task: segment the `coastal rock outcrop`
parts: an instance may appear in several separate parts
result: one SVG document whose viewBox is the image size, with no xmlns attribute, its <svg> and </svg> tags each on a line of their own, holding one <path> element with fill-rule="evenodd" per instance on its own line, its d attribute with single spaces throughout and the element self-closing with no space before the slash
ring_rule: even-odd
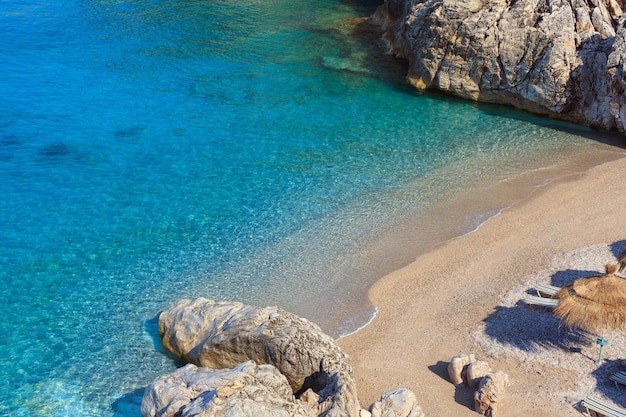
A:
<svg viewBox="0 0 626 417">
<path fill-rule="evenodd" d="M 173 354 L 200 367 L 207 367 L 215 369 L 233 368 L 244 362 L 253 361 L 258 364 L 268 364 L 274 366 L 286 379 L 296 397 L 307 392 L 307 396 L 316 398 L 309 402 L 316 406 L 316 415 L 337 416 L 359 416 L 360 409 L 351 367 L 346 362 L 346 356 L 331 337 L 323 333 L 317 325 L 277 307 L 256 307 L 234 302 L 219 302 L 201 298 L 194 300 L 183 300 L 169 310 L 161 313 L 159 317 L 159 330 L 164 347 Z"/>
<path fill-rule="evenodd" d="M 232 369 L 215 370 L 208 368 L 199 368 L 192 364 L 188 364 L 172 373 L 158 379 L 147 387 L 142 403 L 142 416 L 147 417 L 167 416 L 194 417 L 246 416 L 263 417 L 314 417 L 318 415 L 305 404 L 295 398 L 287 379 L 272 365 L 258 365 L 250 360 Z"/>
<path fill-rule="evenodd" d="M 389 391 L 370 407 L 371 412 L 360 408 L 351 368 L 346 362 L 347 356 L 329 336 L 323 333 L 317 325 L 277 307 L 256 307 L 234 302 L 219 302 L 200 298 L 194 301 L 186 299 L 159 315 L 159 331 L 164 349 L 190 363 L 170 374 L 156 380 L 145 390 L 141 408 L 143 417 L 206 417 L 210 416 L 251 417 L 277 416 L 316 417 L 425 417 L 413 392 L 403 389 Z"/>
<path fill-rule="evenodd" d="M 391 52 L 409 62 L 408 80 L 419 89 L 434 88 L 473 100 L 509 104 L 524 110 L 610 130 L 626 131 L 626 18 L 623 0 L 465 0 L 385 0 L 371 20 L 383 28 L 385 40 Z"/>
</svg>

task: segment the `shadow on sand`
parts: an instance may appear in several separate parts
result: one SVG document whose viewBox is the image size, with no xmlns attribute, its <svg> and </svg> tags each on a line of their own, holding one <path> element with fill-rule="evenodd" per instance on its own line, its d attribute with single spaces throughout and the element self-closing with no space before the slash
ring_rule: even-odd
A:
<svg viewBox="0 0 626 417">
<path fill-rule="evenodd" d="M 461 405 L 465 406 L 474 412 L 474 393 L 475 389 L 470 388 L 464 384 L 460 384 L 455 387 L 455 393 L 454 398 L 457 403 Z M 439 361 L 434 365 L 429 366 L 428 369 L 433 373 L 437 375 L 449 383 L 452 384 L 449 378 L 448 372 L 448 368 L 449 362 Z"/>
<path fill-rule="evenodd" d="M 597 383 L 596 387 L 596 391 L 604 395 L 618 405 L 622 407 L 626 407 L 626 387 L 618 385 L 608 378 L 610 375 L 616 372 L 626 370 L 626 369 L 622 364 L 622 360 L 605 360 L 598 368 L 591 373 L 596 379 Z"/>
<path fill-rule="evenodd" d="M 582 355 L 590 361 L 596 362 L 598 357 L 590 357 L 584 353 L 582 347 L 595 346 L 598 335 L 576 328 L 569 329 L 548 309 L 532 307 L 521 300 L 511 307 L 499 306 L 484 320 L 485 326 L 485 334 L 496 343 L 513 347 L 530 354 L 547 349 L 556 349 Z M 622 360 L 605 360 L 591 372 L 591 376 L 596 379 L 595 393 L 599 396 L 605 396 L 616 404 L 626 408 L 626 387 L 617 385 L 608 377 L 613 373 L 626 370 Z M 550 284 L 559 287 L 565 286 L 580 278 L 597 276 L 603 265 L 598 265 L 599 269 L 594 271 L 571 269 L 558 271 L 550 276 Z M 611 253 L 616 259 L 626 248 L 626 240 L 620 240 L 609 245 Z M 537 295 L 533 288 L 529 288 L 527 294 Z M 607 263 L 613 263 L 615 260 L 607 259 Z"/>
</svg>

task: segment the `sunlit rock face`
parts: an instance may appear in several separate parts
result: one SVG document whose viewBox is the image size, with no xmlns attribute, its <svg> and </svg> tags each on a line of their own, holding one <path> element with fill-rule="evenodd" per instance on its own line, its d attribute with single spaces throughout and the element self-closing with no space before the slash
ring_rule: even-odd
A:
<svg viewBox="0 0 626 417">
<path fill-rule="evenodd" d="M 409 61 L 408 80 L 419 89 L 433 88 L 478 101 L 510 104 L 518 108 L 608 130 L 625 131 L 626 111 L 626 22 L 622 0 L 465 0 L 386 0 L 371 19 L 385 30 L 383 35 L 391 53 Z"/>
</svg>

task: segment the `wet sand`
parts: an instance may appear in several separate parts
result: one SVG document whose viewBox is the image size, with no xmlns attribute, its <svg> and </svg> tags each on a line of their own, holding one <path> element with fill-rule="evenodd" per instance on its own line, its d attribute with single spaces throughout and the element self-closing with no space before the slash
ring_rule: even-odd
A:
<svg viewBox="0 0 626 417">
<path fill-rule="evenodd" d="M 386 276 L 371 288 L 368 296 L 378 308 L 378 314 L 371 324 L 354 334 L 340 339 L 339 344 L 349 355 L 355 373 L 361 405 L 365 408 L 389 389 L 403 387 L 413 391 L 427 416 L 455 417 L 474 416 L 472 391 L 464 387 L 455 388 L 447 377 L 447 364 L 452 356 L 473 352 L 479 360 L 487 361 L 493 370 L 508 372 L 512 383 L 501 406 L 501 416 L 580 416 L 579 402 L 591 392 L 626 407 L 626 390 L 619 391 L 608 379 L 608 374 L 620 367 L 619 360 L 626 358 L 626 338 L 618 332 L 607 334 L 610 344 L 605 351 L 605 362 L 598 368 L 596 364 L 598 350 L 595 335 L 567 330 L 548 312 L 532 309 L 520 301 L 538 283 L 563 285 L 579 276 L 603 272 L 606 262 L 615 262 L 616 252 L 626 247 L 626 158 L 621 157 L 582 174 L 571 175 L 536 191 L 532 196 L 511 206 L 470 234 L 449 241 L 420 256 L 415 262 Z"/>
</svg>

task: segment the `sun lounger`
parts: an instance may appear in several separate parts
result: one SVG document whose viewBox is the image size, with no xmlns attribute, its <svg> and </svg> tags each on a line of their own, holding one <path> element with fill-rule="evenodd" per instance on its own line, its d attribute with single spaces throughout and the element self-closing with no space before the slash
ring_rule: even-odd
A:
<svg viewBox="0 0 626 417">
<path fill-rule="evenodd" d="M 616 387 L 618 383 L 619 384 L 626 385 L 626 372 L 624 371 L 619 371 L 609 376 L 609 378 L 616 383 Z"/>
<path fill-rule="evenodd" d="M 583 400 L 583 406 L 586 408 L 588 416 L 593 417 L 597 416 L 616 417 L 626 417 L 626 410 L 618 406 L 612 404 L 606 401 L 595 398 L 589 397 Z"/>
<path fill-rule="evenodd" d="M 558 300 L 550 298 L 540 297 L 531 295 L 527 295 L 524 299 L 525 302 L 530 305 L 535 306 L 547 308 L 554 308 L 558 304 Z"/>
<path fill-rule="evenodd" d="M 542 297 L 542 294 L 546 296 L 551 297 L 562 288 L 560 287 L 550 285 L 546 285 L 540 284 L 535 287 L 538 296 Z"/>
</svg>

